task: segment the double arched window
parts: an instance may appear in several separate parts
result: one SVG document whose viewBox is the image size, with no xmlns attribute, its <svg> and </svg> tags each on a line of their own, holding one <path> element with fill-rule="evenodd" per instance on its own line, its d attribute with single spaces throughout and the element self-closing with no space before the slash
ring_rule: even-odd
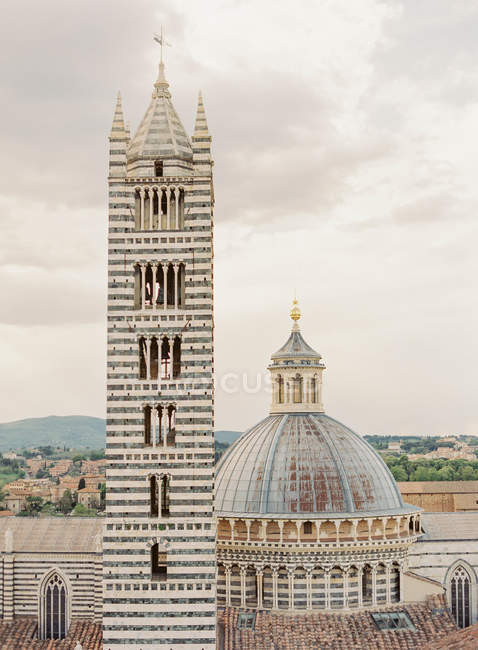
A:
<svg viewBox="0 0 478 650">
<path fill-rule="evenodd" d="M 69 621 L 69 597 L 66 582 L 56 570 L 46 576 L 41 586 L 40 593 L 39 623 L 40 639 L 64 639 L 68 631 Z"/>
<path fill-rule="evenodd" d="M 470 576 L 463 566 L 459 565 L 453 572 L 450 581 L 450 595 L 452 614 L 456 622 L 457 626 L 461 628 L 469 626 L 471 622 L 471 581 Z"/>
</svg>

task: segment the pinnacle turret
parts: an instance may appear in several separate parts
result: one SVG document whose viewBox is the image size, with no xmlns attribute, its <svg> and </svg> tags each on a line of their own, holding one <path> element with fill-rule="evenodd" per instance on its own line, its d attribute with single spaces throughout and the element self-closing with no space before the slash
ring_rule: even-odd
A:
<svg viewBox="0 0 478 650">
<path fill-rule="evenodd" d="M 125 128 L 125 124 L 122 105 L 121 93 L 118 92 L 112 125 L 109 138 L 110 144 L 109 171 L 110 177 L 115 176 L 121 176 L 125 174 L 126 170 L 126 151 L 129 138 Z"/>
<path fill-rule="evenodd" d="M 211 154 L 211 138 L 208 127 L 201 90 L 199 91 L 194 132 L 192 139 L 193 151 L 193 159 L 195 167 L 195 173 L 198 175 L 206 175 L 210 174 L 212 165 Z"/>
</svg>

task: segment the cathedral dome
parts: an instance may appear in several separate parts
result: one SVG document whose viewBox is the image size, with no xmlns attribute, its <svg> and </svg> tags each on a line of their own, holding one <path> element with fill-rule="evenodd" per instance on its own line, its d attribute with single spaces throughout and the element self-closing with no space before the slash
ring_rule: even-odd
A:
<svg viewBox="0 0 478 650">
<path fill-rule="evenodd" d="M 396 482 L 385 464 L 371 446 L 352 430 L 323 413 L 294 413 L 270 416 L 243 434 L 222 458 L 216 474 L 215 510 L 219 514 L 286 515 L 345 516 L 383 514 L 399 514 L 406 511 Z"/>
<path fill-rule="evenodd" d="M 325 366 L 321 356 L 306 343 L 299 329 L 300 312 L 296 299 L 290 316 L 294 322 L 289 339 L 271 358 L 272 403 L 269 417 L 250 429 L 226 452 L 217 469 L 215 505 L 216 512 L 226 515 L 279 516 L 283 515 L 327 517 L 346 517 L 402 514 L 405 507 L 393 476 L 381 458 L 366 441 L 347 427 L 325 414 L 322 399 L 322 377 Z"/>
</svg>

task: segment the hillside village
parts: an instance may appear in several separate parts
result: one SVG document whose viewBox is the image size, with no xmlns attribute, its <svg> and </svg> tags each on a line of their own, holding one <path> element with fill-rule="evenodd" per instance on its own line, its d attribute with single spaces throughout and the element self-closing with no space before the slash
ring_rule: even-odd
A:
<svg viewBox="0 0 478 650">
<path fill-rule="evenodd" d="M 0 493 L 1 507 L 0 516 L 39 516 L 43 515 L 54 516 L 92 516 L 101 515 L 104 509 L 105 477 L 105 466 L 104 450 L 84 451 L 47 446 L 23 450 L 5 452 L 0 459 Z"/>
</svg>

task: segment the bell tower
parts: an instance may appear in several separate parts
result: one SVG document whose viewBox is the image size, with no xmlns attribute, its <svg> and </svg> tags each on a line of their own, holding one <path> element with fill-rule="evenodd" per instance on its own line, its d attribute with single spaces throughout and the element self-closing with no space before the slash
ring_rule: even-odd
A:
<svg viewBox="0 0 478 650">
<path fill-rule="evenodd" d="M 107 350 L 107 488 L 104 542 L 104 575 L 103 650 L 150 648 L 212 650 L 216 648 L 215 535 L 213 516 L 214 430 L 213 363 L 213 191 L 211 141 L 202 98 L 199 94 L 194 132 L 190 140 L 174 107 L 162 60 L 150 103 L 132 140 L 125 126 L 121 99 L 118 95 L 110 137 L 109 192 Z"/>
</svg>

